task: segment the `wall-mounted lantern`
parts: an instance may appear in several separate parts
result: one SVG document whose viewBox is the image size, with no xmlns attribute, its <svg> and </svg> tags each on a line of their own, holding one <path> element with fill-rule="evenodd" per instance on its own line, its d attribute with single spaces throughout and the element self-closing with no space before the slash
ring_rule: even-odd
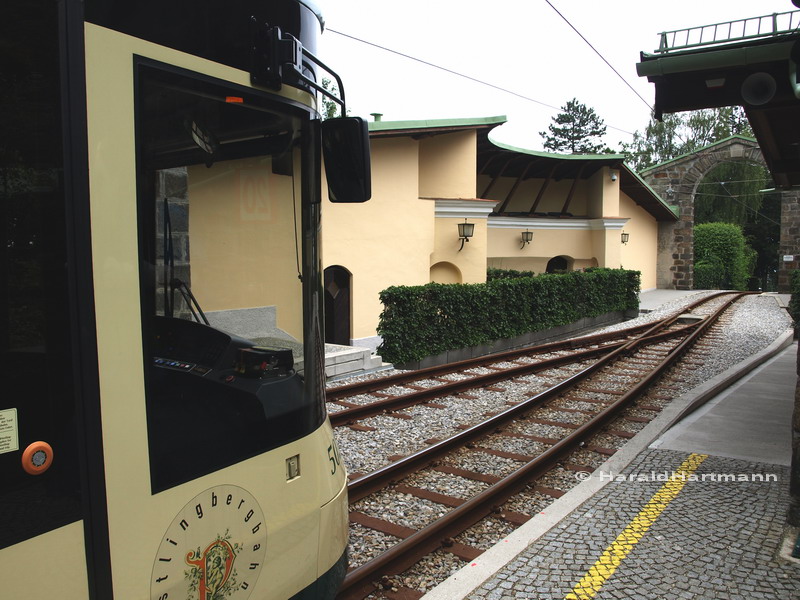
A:
<svg viewBox="0 0 800 600">
<path fill-rule="evenodd" d="M 621 240 L 622 244 L 626 244 L 629 242 L 630 234 L 625 232 L 622 232 L 621 235 Z"/>
<path fill-rule="evenodd" d="M 464 243 L 469 241 L 469 239 L 474 235 L 474 229 L 475 225 L 472 223 L 467 223 L 467 219 L 465 218 L 463 223 L 458 223 L 458 232 L 461 243 L 459 250 L 459 252 L 463 249 Z"/>
<path fill-rule="evenodd" d="M 521 248 L 522 249 L 528 244 L 532 241 L 534 233 L 526 229 L 526 231 L 522 232 L 521 233 L 521 239 L 522 243 Z"/>
</svg>

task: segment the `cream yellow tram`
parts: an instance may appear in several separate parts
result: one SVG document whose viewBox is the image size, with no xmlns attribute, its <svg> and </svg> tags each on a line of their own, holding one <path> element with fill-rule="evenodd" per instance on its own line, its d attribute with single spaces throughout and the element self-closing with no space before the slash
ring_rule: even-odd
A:
<svg viewBox="0 0 800 600">
<path fill-rule="evenodd" d="M 4 0 L 0 5 L 0 297 L 0 596 L 9 600 L 86 599 L 218 600 L 332 598 L 346 571 L 347 517 L 346 480 L 324 406 L 324 357 L 319 243 L 322 155 L 324 150 L 331 200 L 361 202 L 370 196 L 365 123 L 352 117 L 322 122 L 316 106 L 325 72 L 337 79 L 313 54 L 323 24 L 317 8 L 305 0 Z"/>
</svg>

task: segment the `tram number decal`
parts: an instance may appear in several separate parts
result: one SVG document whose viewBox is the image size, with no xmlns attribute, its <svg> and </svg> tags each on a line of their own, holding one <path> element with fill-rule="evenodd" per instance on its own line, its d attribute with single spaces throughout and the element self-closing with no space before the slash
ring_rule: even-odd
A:
<svg viewBox="0 0 800 600">
<path fill-rule="evenodd" d="M 341 466 L 341 463 L 336 443 L 335 444 L 335 440 L 328 448 L 328 456 L 331 463 L 331 475 L 334 475 L 339 467 Z"/>
</svg>

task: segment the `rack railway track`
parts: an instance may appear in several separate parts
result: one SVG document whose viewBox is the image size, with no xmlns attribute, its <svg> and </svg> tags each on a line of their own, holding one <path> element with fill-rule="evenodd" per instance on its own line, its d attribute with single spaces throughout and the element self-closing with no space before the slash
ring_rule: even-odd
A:
<svg viewBox="0 0 800 600">
<path fill-rule="evenodd" d="M 414 599 L 423 593 L 400 585 L 397 576 L 426 556 L 443 550 L 469 561 L 482 551 L 464 542 L 464 532 L 489 515 L 500 514 L 506 521 L 519 525 L 530 517 L 521 513 L 499 508 L 512 497 L 533 485 L 557 466 L 590 472 L 634 434 L 617 425 L 621 413 L 628 409 L 712 329 L 728 308 L 745 294 L 722 293 L 707 297 L 662 320 L 619 333 L 614 341 L 605 340 L 594 348 L 579 350 L 581 369 L 560 382 L 445 439 L 429 441 L 429 446 L 353 479 L 350 483 L 351 522 L 389 534 L 399 541 L 380 554 L 349 571 L 338 597 L 343 600 L 367 597 L 381 587 L 389 589 L 385 597 Z M 441 515 L 417 528 L 399 525 L 381 515 L 361 511 L 371 496 L 392 493 L 403 494 L 442 506 Z M 430 469 L 482 482 L 484 489 L 466 499 L 414 485 L 414 475 Z M 639 415 L 628 418 L 643 424 L 656 416 L 670 394 L 653 394 L 634 410 Z M 506 461 L 499 472 L 494 474 L 466 467 L 471 453 L 484 453 Z M 510 452 L 492 448 L 491 436 L 522 440 L 531 451 Z M 690 325 L 677 323 L 686 311 L 707 312 Z M 563 435 L 532 435 L 527 428 L 530 423 Z M 517 366 L 504 370 L 505 377 L 518 377 Z M 596 440 L 618 439 L 604 446 Z M 569 364 L 567 355 L 553 359 Z M 509 463 L 522 465 L 509 469 Z"/>
<path fill-rule="evenodd" d="M 429 402 L 433 400 L 548 370 L 586 364 L 620 348 L 627 342 L 660 324 L 665 331 L 655 335 L 669 338 L 697 326 L 697 321 L 682 328 L 678 321 L 682 315 L 703 305 L 722 294 L 715 294 L 689 305 L 683 310 L 658 321 L 611 332 L 564 340 L 526 348 L 518 349 L 415 371 L 404 372 L 387 377 L 362 381 L 331 388 L 326 393 L 329 406 L 339 407 L 329 412 L 332 426 L 354 425 L 356 421 L 372 416 Z M 472 372 L 478 367 L 491 372 L 479 374 Z M 360 396 L 369 400 L 356 403 L 351 400 Z M 446 378 L 454 375 L 462 377 L 454 381 Z M 419 384 L 435 381 L 435 386 Z M 402 393 L 395 393 L 402 387 Z"/>
</svg>

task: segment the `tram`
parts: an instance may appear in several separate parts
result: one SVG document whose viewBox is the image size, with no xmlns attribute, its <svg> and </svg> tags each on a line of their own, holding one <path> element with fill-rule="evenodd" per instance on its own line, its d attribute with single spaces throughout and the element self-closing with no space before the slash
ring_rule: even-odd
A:
<svg viewBox="0 0 800 600">
<path fill-rule="evenodd" d="M 333 598 L 345 573 L 348 524 L 346 478 L 324 405 L 323 299 L 319 242 L 323 155 L 330 201 L 363 202 L 370 197 L 367 123 L 353 116 L 321 120 L 318 103 L 324 93 L 345 111 L 344 94 L 332 95 L 319 83 L 327 76 L 343 82 L 314 55 L 324 21 L 311 0 L 4 0 L 0 5 L 0 319 L 0 567 L 3 599 L 217 600 Z"/>
</svg>

